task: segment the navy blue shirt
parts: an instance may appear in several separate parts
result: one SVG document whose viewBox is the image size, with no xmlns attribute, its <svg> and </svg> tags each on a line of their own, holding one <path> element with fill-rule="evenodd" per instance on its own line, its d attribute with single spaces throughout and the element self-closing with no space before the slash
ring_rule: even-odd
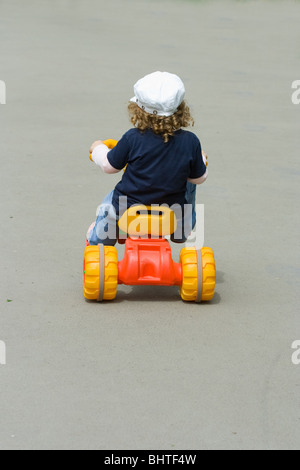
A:
<svg viewBox="0 0 300 470">
<path fill-rule="evenodd" d="M 196 135 L 189 131 L 179 130 L 166 144 L 161 135 L 156 135 L 151 129 L 143 132 L 135 128 L 126 132 L 115 148 L 108 153 L 108 162 L 116 169 L 121 170 L 128 164 L 122 179 L 115 188 L 113 202 L 114 207 L 119 210 L 119 196 L 128 196 L 128 206 L 136 204 L 150 205 L 155 204 L 167 204 L 171 206 L 175 204 L 184 205 L 187 182 L 188 178 L 195 179 L 204 175 L 206 171 L 206 166 L 203 161 L 200 141 Z"/>
</svg>

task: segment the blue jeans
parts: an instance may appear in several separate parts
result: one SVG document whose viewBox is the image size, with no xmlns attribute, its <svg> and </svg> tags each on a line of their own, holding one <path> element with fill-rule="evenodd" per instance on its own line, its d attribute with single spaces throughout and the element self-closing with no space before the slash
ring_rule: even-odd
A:
<svg viewBox="0 0 300 470">
<path fill-rule="evenodd" d="M 192 230 L 194 230 L 196 225 L 196 195 L 197 185 L 187 182 L 187 187 L 185 199 L 186 199 L 186 203 L 192 205 Z"/>
<path fill-rule="evenodd" d="M 114 190 L 106 196 L 98 210 L 97 215 L 96 223 L 94 228 L 89 235 L 89 245 L 95 245 L 102 244 L 106 246 L 113 246 L 117 243 L 119 231 L 118 228 L 118 222 L 119 218 L 113 205 L 112 205 Z M 186 241 L 189 234 L 195 227 L 196 223 L 196 185 L 187 182 L 186 203 L 189 207 L 182 218 L 182 212 L 181 207 L 177 214 L 178 228 L 176 232 L 171 237 L 171 241 L 179 243 L 183 243 Z"/>
</svg>

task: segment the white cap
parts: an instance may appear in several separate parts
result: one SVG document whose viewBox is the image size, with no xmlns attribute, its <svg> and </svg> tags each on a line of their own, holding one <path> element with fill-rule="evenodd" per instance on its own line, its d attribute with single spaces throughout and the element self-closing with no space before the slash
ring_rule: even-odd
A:
<svg viewBox="0 0 300 470">
<path fill-rule="evenodd" d="M 165 72 L 155 72 L 146 76 L 137 82 L 134 87 L 135 97 L 130 100 L 138 105 L 142 109 L 148 113 L 168 117 L 174 114 L 178 109 L 178 108 L 183 101 L 185 96 L 185 88 L 181 79 L 176 75 Z"/>
</svg>

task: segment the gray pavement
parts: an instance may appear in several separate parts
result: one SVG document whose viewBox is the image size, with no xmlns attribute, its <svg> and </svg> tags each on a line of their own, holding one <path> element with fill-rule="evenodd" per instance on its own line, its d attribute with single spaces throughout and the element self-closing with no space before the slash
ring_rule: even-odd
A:
<svg viewBox="0 0 300 470">
<path fill-rule="evenodd" d="M 291 344 L 300 338 L 299 311 L 299 143 L 300 105 L 292 105 L 292 81 L 299 79 L 300 3 L 296 1 L 267 1 L 59 0 L 1 0 L 0 5 L 0 77 L 7 85 L 7 104 L 0 106 L 1 217 L 0 340 L 6 343 L 6 365 L 0 365 L 0 449 L 300 449 L 300 365 L 293 365 Z M 210 178 L 198 193 L 198 203 L 205 203 L 205 242 L 215 250 L 218 273 L 215 300 L 207 305 L 182 304 L 176 288 L 142 288 L 120 287 L 117 302 L 101 304 L 86 303 L 82 297 L 81 272 L 85 231 L 94 218 L 97 205 L 119 178 L 104 175 L 88 161 L 88 147 L 98 138 L 118 138 L 130 127 L 126 106 L 136 79 L 158 69 L 180 74 L 186 85 L 188 99 L 197 122 L 194 129 L 209 157 Z M 175 260 L 179 255 L 179 246 L 173 246 Z"/>
</svg>

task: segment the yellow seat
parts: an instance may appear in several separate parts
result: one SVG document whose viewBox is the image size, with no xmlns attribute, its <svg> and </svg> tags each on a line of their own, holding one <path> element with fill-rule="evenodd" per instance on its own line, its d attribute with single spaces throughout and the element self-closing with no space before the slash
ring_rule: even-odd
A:
<svg viewBox="0 0 300 470">
<path fill-rule="evenodd" d="M 131 237 L 143 237 L 147 236 L 160 237 L 165 237 L 174 234 L 177 228 L 177 220 L 174 212 L 167 207 L 161 206 L 149 206 L 139 205 L 130 207 L 123 215 L 120 219 L 119 223 L 119 227 L 121 231 L 127 234 Z"/>
</svg>

